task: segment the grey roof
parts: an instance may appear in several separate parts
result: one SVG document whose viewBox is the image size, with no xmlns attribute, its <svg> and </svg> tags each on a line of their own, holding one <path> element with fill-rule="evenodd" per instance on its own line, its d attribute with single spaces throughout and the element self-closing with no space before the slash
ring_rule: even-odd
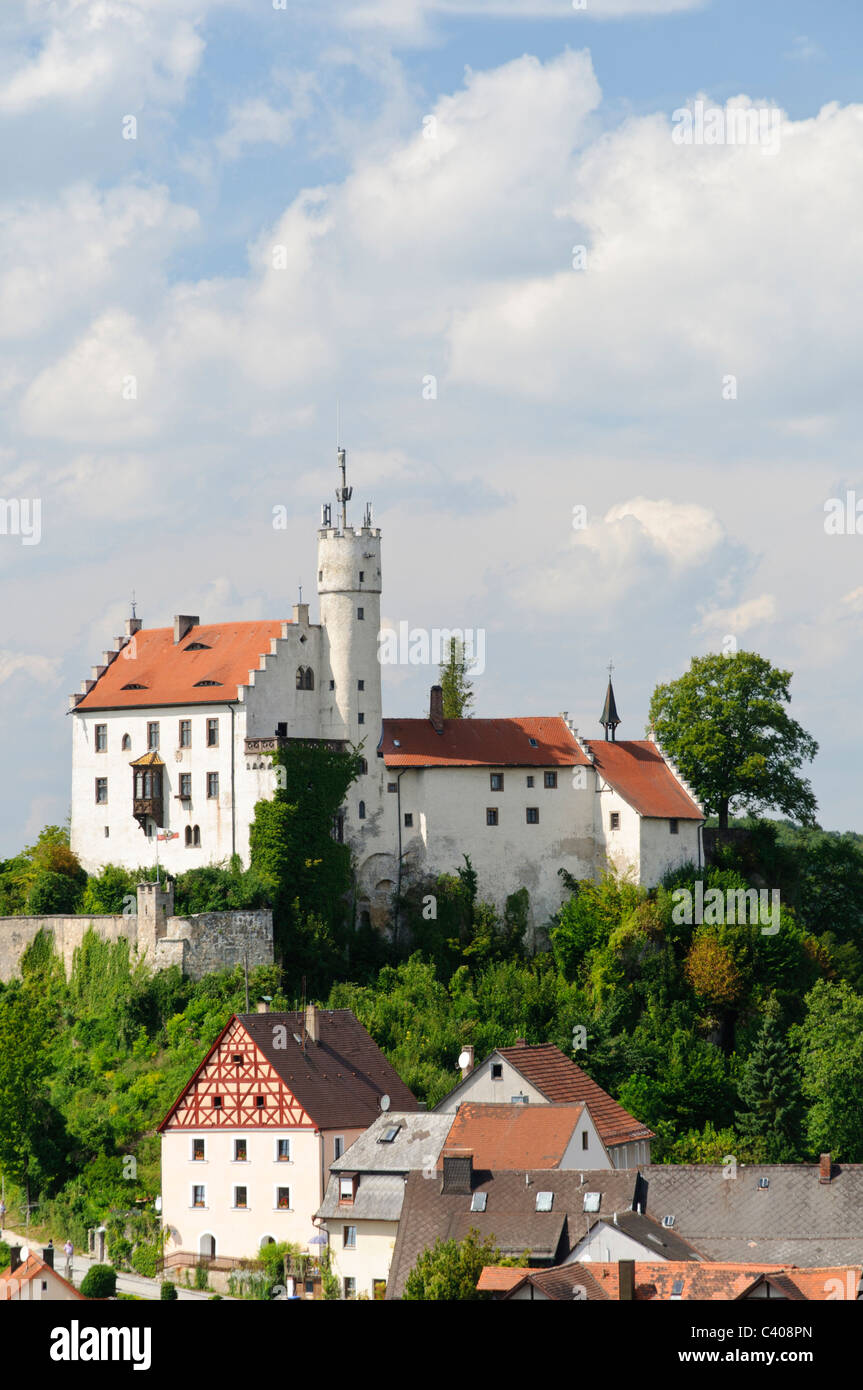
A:
<svg viewBox="0 0 863 1390">
<path fill-rule="evenodd" d="M 641 1169 L 647 1184 L 646 1212 L 657 1220 L 674 1215 L 674 1231 L 712 1261 L 755 1261 L 804 1267 L 836 1266 L 863 1263 L 863 1165 L 834 1165 L 830 1184 L 819 1182 L 819 1165 L 738 1165 L 736 1178 L 726 1178 L 723 1165 L 651 1165 Z M 759 1178 L 770 1179 L 766 1190 L 759 1189 Z"/>
<path fill-rule="evenodd" d="M 491 1238 L 504 1256 L 530 1253 L 533 1259 L 550 1265 L 564 1258 L 596 1221 L 631 1208 L 636 1189 L 637 1169 L 587 1171 L 531 1170 L 527 1184 L 524 1171 L 475 1171 L 472 1191 L 488 1193 L 486 1211 L 471 1212 L 471 1195 L 441 1193 L 441 1173 L 430 1179 L 416 1171 L 409 1174 L 405 1185 L 404 1202 L 386 1291 L 386 1299 L 400 1298 L 408 1275 L 422 1252 L 439 1240 L 462 1240 L 473 1227 L 482 1239 Z M 554 1193 L 552 1211 L 536 1211 L 536 1195 L 540 1190 Z M 600 1193 L 599 1213 L 584 1212 L 584 1193 Z"/>
<path fill-rule="evenodd" d="M 399 1221 L 402 1209 L 405 1186 L 405 1176 L 397 1173 L 362 1173 L 360 1177 L 355 1198 L 349 1209 L 339 1204 L 339 1177 L 330 1177 L 323 1202 L 317 1214 L 319 1218 L 343 1218 L 347 1225 L 359 1220 L 380 1220 Z"/>
<path fill-rule="evenodd" d="M 663 1228 L 658 1220 L 631 1210 L 616 1212 L 616 1220 L 607 1213 L 603 1213 L 603 1218 L 609 1225 L 615 1225 L 632 1239 L 637 1241 L 646 1249 L 645 1259 L 655 1258 L 671 1261 L 699 1261 L 706 1258 L 674 1229 Z"/>
<path fill-rule="evenodd" d="M 454 1119 L 452 1114 L 439 1114 L 422 1111 L 389 1111 L 378 1117 L 331 1166 L 331 1171 L 406 1173 L 410 1171 L 435 1166 Z M 380 1142 L 381 1136 L 393 1127 L 399 1127 L 395 1139 L 388 1143 Z"/>
</svg>

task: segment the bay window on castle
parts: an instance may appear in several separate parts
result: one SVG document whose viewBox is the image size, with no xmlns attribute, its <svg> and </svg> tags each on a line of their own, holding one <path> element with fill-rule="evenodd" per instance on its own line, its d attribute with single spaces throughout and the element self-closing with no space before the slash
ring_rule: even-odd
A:
<svg viewBox="0 0 863 1390">
<path fill-rule="evenodd" d="M 163 824 L 163 763 L 156 752 L 150 752 L 132 764 L 133 774 L 133 814 L 143 828 L 148 828 L 148 822 L 155 822 L 157 826 Z"/>
</svg>

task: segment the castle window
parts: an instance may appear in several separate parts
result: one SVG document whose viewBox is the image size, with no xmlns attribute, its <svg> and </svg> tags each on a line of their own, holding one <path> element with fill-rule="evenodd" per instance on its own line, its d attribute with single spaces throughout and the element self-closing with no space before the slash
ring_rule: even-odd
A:
<svg viewBox="0 0 863 1390">
<path fill-rule="evenodd" d="M 218 718 L 207 718 L 207 746 L 214 747 L 219 745 L 219 722 Z"/>
<path fill-rule="evenodd" d="M 364 724 L 364 713 L 359 711 L 358 716 L 358 724 Z"/>
<path fill-rule="evenodd" d="M 498 813 L 498 808 L 494 807 L 486 809 L 486 822 L 487 826 L 496 826 L 499 824 Z"/>
<path fill-rule="evenodd" d="M 556 789 L 558 784 L 557 779 L 557 772 L 553 771 L 546 771 L 544 774 L 544 787 L 547 789 Z"/>
<path fill-rule="evenodd" d="M 191 731 L 192 729 L 191 720 L 179 720 L 179 747 L 184 748 L 191 747 Z"/>
<path fill-rule="evenodd" d="M 368 774 L 368 763 L 365 758 L 361 758 L 360 763 L 360 774 Z"/>
<path fill-rule="evenodd" d="M 301 666 L 297 669 L 296 678 L 296 688 L 302 690 L 314 690 L 314 674 L 311 668 Z"/>
<path fill-rule="evenodd" d="M 359 571 L 359 581 L 361 584 L 364 580 L 364 571 L 360 570 L 362 571 Z"/>
<path fill-rule="evenodd" d="M 201 843 L 200 829 L 198 825 L 193 826 L 193 845 L 196 847 L 200 847 Z"/>
<path fill-rule="evenodd" d="M 318 581 L 319 583 L 323 581 L 323 570 L 319 570 L 318 575 Z"/>
<path fill-rule="evenodd" d="M 185 843 L 186 847 L 192 847 L 192 827 L 187 825 L 185 829 Z"/>
<path fill-rule="evenodd" d="M 358 607 L 357 612 L 357 616 L 358 620 L 364 620 L 364 607 Z"/>
<path fill-rule="evenodd" d="M 156 721 L 147 723 L 147 746 L 149 751 L 158 750 L 159 746 L 159 723 Z"/>
<path fill-rule="evenodd" d="M 671 818 L 669 821 L 669 830 L 671 834 L 676 835 L 678 834 L 678 820 L 675 818 Z"/>
<path fill-rule="evenodd" d="M 218 772 L 209 772 L 207 775 L 207 795 L 208 799 L 214 799 L 218 798 L 219 792 L 219 776 Z"/>
<path fill-rule="evenodd" d="M 528 788 L 532 788 L 534 785 L 534 780 L 535 780 L 533 775 L 527 775 L 526 780 L 526 784 Z"/>
<path fill-rule="evenodd" d="M 191 798 L 191 773 L 181 773 L 179 777 L 179 794 L 180 799 L 187 800 Z"/>
<path fill-rule="evenodd" d="M 539 809 L 535 807 L 526 807 L 526 822 L 529 824 L 539 824 Z"/>
<path fill-rule="evenodd" d="M 335 680 L 330 678 L 329 683 L 329 688 L 332 692 L 335 688 Z"/>
<path fill-rule="evenodd" d="M 103 752 L 107 751 L 107 724 L 96 724 L 94 732 L 95 736 L 94 747 L 96 752 Z"/>
<path fill-rule="evenodd" d="M 397 783 L 393 782 L 387 783 L 387 793 L 396 793 L 398 789 Z"/>
<path fill-rule="evenodd" d="M 504 774 L 500 773 L 490 773 L 490 789 L 493 791 L 503 791 L 504 787 Z"/>
<path fill-rule="evenodd" d="M 95 800 L 97 804 L 106 804 L 108 800 L 108 779 L 104 777 L 95 778 Z"/>
<path fill-rule="evenodd" d="M 610 830 L 618 830 L 620 826 L 620 816 L 619 812 L 610 812 Z"/>
<path fill-rule="evenodd" d="M 106 825 L 104 828 L 104 834 L 105 838 L 108 838 L 110 833 L 110 828 Z"/>
<path fill-rule="evenodd" d="M 358 806 L 358 813 L 359 819 L 365 819 L 366 815 L 366 805 L 364 800 L 360 800 Z"/>
<path fill-rule="evenodd" d="M 357 685 L 358 691 L 364 691 L 364 680 L 358 679 Z"/>
<path fill-rule="evenodd" d="M 129 734 L 124 734 L 122 738 L 121 747 L 122 751 L 131 751 L 131 739 Z"/>
<path fill-rule="evenodd" d="M 413 825 L 413 813 L 405 813 L 404 818 L 404 823 L 405 827 L 411 828 Z"/>
</svg>

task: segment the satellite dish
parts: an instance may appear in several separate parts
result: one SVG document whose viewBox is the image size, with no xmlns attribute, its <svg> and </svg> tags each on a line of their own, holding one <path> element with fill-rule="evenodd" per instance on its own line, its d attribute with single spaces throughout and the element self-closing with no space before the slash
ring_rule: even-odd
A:
<svg viewBox="0 0 863 1390">
<path fill-rule="evenodd" d="M 461 1069 L 468 1066 L 470 1062 L 470 1054 L 466 1051 L 462 1051 L 458 1058 L 458 1064 Z"/>
<path fill-rule="evenodd" d="M 25 1245 L 21 1248 L 20 1255 L 20 1259 L 22 1263 L 26 1261 L 29 1257 L 30 1253 L 29 1247 Z"/>
<path fill-rule="evenodd" d="M 380 1099 L 380 1108 L 382 1112 L 387 1112 L 390 1107 L 390 1099 L 389 1095 L 385 1094 Z"/>
</svg>

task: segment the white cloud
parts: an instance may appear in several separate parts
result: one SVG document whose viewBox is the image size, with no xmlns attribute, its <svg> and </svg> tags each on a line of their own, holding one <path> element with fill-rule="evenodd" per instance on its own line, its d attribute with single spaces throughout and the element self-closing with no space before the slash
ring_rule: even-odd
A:
<svg viewBox="0 0 863 1390">
<path fill-rule="evenodd" d="M 61 658 L 0 650 L 0 685 L 4 684 L 20 672 L 40 683 L 54 685 L 58 683 Z"/>
<path fill-rule="evenodd" d="M 720 633 L 725 634 L 740 635 L 752 629 L 772 622 L 776 615 L 776 601 L 772 594 L 763 594 L 733 607 L 708 611 L 694 629 L 697 633 L 714 635 Z"/>
</svg>

